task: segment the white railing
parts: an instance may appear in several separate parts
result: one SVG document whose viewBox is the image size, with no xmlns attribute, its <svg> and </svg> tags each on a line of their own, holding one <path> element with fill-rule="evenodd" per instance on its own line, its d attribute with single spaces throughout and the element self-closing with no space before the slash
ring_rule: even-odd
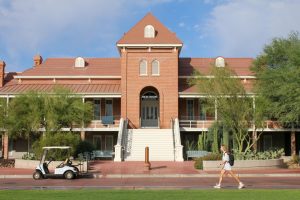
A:
<svg viewBox="0 0 300 200">
<path fill-rule="evenodd" d="M 174 146 L 175 156 L 175 161 L 183 161 L 183 145 L 182 147 L 181 142 L 180 131 L 179 122 L 178 118 L 175 118 L 173 125 L 173 128 L 172 128 L 174 136 L 174 140 L 175 148 Z"/>
<path fill-rule="evenodd" d="M 122 117 L 120 120 L 118 133 L 117 144 L 115 146 L 115 154 L 114 161 L 117 162 L 121 162 L 123 159 L 123 148 L 122 144 L 123 136 L 127 128 L 127 126 L 126 119 L 125 121 Z"/>
</svg>

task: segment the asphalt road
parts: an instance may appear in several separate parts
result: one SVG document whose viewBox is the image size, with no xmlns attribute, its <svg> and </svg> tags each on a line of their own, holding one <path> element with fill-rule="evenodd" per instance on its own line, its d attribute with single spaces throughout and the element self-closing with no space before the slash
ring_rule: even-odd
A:
<svg viewBox="0 0 300 200">
<path fill-rule="evenodd" d="M 36 189 L 38 190 L 45 189 L 79 189 L 83 188 L 98 189 L 212 189 L 218 180 L 217 178 L 204 178 L 199 178 L 97 178 L 99 179 L 91 178 L 84 178 L 72 180 L 58 179 L 46 179 L 42 180 L 24 179 L 0 179 L 0 190 Z M 242 178 L 243 183 L 246 185 L 246 189 L 300 189 L 300 177 L 253 177 L 251 178 Z M 222 189 L 237 189 L 237 184 L 231 177 L 226 177 L 223 182 Z"/>
</svg>

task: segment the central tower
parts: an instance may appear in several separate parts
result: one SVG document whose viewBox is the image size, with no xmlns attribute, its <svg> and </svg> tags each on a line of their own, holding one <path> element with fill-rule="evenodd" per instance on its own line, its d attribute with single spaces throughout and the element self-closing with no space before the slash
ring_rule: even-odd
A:
<svg viewBox="0 0 300 200">
<path fill-rule="evenodd" d="M 121 55 L 121 86 L 122 90 L 121 105 L 121 117 L 126 118 L 130 121 L 129 125 L 133 128 L 170 128 L 170 119 L 178 117 L 178 60 L 180 51 L 182 46 L 182 42 L 156 18 L 150 13 L 149 13 L 131 29 L 117 42 L 117 46 Z"/>
</svg>

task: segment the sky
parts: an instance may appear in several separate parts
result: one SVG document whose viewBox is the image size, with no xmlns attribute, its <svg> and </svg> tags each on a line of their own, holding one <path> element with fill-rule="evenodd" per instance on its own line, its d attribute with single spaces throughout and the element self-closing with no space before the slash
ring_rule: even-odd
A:
<svg viewBox="0 0 300 200">
<path fill-rule="evenodd" d="M 219 56 L 228 57 L 255 57 L 263 52 L 263 47 L 268 44 L 276 37 L 287 37 L 291 31 L 300 31 L 300 0 L 0 0 L 0 59 L 6 62 L 6 72 L 20 72 L 33 66 L 33 55 L 40 54 L 45 59 L 53 57 L 120 57 L 115 44 L 123 35 L 149 12 L 155 16 L 182 40 L 184 44 L 180 57 L 215 57 Z"/>
</svg>

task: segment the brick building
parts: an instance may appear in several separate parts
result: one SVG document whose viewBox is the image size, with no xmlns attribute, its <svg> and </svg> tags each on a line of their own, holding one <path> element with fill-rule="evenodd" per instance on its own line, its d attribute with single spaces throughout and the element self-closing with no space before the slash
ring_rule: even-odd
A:
<svg viewBox="0 0 300 200">
<path fill-rule="evenodd" d="M 210 113 L 206 111 L 205 97 L 198 92 L 195 86 L 191 86 L 186 82 L 192 75 L 193 71 L 197 70 L 205 74 L 213 67 L 221 67 L 226 62 L 236 73 L 249 94 L 253 98 L 252 88 L 255 77 L 250 68 L 253 58 L 181 58 L 180 53 L 183 42 L 150 13 L 149 13 L 126 33 L 117 43 L 117 48 L 120 54 L 120 58 L 49 58 L 44 61 L 40 55 L 34 56 L 34 67 L 19 73 L 5 73 L 5 63 L 0 61 L 0 97 L 5 98 L 8 102 L 17 95 L 30 90 L 45 91 L 50 91 L 54 86 L 59 85 L 68 88 L 73 92 L 82 96 L 83 101 L 91 101 L 94 106 L 94 120 L 85 127 L 74 129 L 75 134 L 80 134 L 82 139 L 88 140 L 94 144 L 99 152 L 99 157 L 111 156 L 113 151 L 115 161 L 128 160 L 143 160 L 145 146 L 150 146 L 150 160 L 168 160 L 183 161 L 185 141 L 195 140 L 202 131 L 206 131 L 215 120 L 217 111 Z M 268 122 L 263 135 L 258 145 L 258 149 L 263 151 L 273 147 L 285 148 L 287 155 L 299 150 L 299 134 L 291 133 L 291 129 L 284 129 L 277 127 L 275 122 Z M 6 134 L 2 134 L 2 154 L 6 157 L 20 157 L 26 150 L 26 142 L 20 138 L 16 140 L 8 138 Z"/>
</svg>

